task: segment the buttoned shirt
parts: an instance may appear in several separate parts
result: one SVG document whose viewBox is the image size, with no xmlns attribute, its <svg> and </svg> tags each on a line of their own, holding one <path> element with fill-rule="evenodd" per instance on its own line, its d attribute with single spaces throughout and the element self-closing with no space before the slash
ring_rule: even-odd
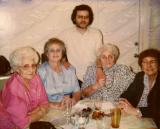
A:
<svg viewBox="0 0 160 129">
<path fill-rule="evenodd" d="M 55 102 L 56 101 L 61 101 L 64 95 L 70 95 L 75 92 L 79 91 L 80 89 L 79 85 L 78 80 L 75 73 L 75 68 L 72 66 L 66 69 L 63 65 L 61 65 L 62 71 L 59 73 L 55 72 L 50 66 L 47 61 L 38 68 L 38 72 L 41 78 L 43 83 L 49 99 L 49 101 Z"/>
</svg>

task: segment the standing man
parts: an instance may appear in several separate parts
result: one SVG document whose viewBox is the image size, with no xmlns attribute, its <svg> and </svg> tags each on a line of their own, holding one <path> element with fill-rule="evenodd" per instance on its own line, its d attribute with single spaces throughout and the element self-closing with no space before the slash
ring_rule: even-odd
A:
<svg viewBox="0 0 160 129">
<path fill-rule="evenodd" d="M 83 80 L 83 76 L 86 70 L 87 66 L 95 60 L 95 55 L 96 49 L 100 47 L 101 46 L 103 42 L 103 38 L 102 34 L 98 29 L 92 28 L 90 26 L 92 23 L 94 18 L 92 8 L 87 5 L 82 4 L 75 7 L 72 13 L 71 18 L 72 21 L 75 26 L 62 32 L 59 36 L 59 38 L 63 40 L 65 42 L 67 49 L 68 54 L 67 52 L 68 59 L 71 64 L 76 67 L 76 73 L 79 79 L 82 80 Z"/>
</svg>

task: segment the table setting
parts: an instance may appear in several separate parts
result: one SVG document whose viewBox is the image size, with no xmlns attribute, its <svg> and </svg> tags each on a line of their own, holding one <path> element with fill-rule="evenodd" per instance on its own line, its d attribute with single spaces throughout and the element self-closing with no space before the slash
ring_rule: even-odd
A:
<svg viewBox="0 0 160 129">
<path fill-rule="evenodd" d="M 131 115 L 126 114 L 122 112 L 121 111 L 121 110 L 117 108 L 115 102 L 96 100 L 85 99 L 80 101 L 75 105 L 73 107 L 69 106 L 64 110 L 51 109 L 50 108 L 48 113 L 40 120 L 42 121 L 46 121 L 50 122 L 58 129 L 115 129 L 113 128 L 122 129 L 155 129 L 157 128 L 154 122 L 151 118 L 141 118 Z"/>
</svg>

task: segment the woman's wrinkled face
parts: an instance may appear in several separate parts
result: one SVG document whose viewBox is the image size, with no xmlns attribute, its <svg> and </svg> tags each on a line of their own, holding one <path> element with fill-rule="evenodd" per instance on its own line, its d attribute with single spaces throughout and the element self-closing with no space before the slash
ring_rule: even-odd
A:
<svg viewBox="0 0 160 129">
<path fill-rule="evenodd" d="M 47 56 L 49 61 L 54 62 L 56 63 L 61 61 L 62 57 L 62 49 L 60 45 L 56 44 L 51 44 L 53 45 L 50 45 L 48 49 Z"/>
<path fill-rule="evenodd" d="M 22 60 L 22 64 L 19 66 L 18 67 L 17 71 L 22 78 L 26 80 L 31 80 L 34 76 L 36 72 L 37 65 L 33 59 L 29 59 L 25 58 Z"/>
<path fill-rule="evenodd" d="M 145 57 L 144 59 L 143 57 L 142 63 L 141 67 L 142 65 L 142 71 L 146 72 L 144 73 L 147 74 L 149 76 L 156 75 L 158 72 L 158 60 L 157 62 L 156 58 L 152 57 Z"/>
<path fill-rule="evenodd" d="M 115 58 L 113 54 L 114 53 L 112 53 L 109 51 L 104 51 L 100 56 L 100 60 L 103 67 L 107 67 L 108 68 L 112 67 L 115 63 Z"/>
</svg>

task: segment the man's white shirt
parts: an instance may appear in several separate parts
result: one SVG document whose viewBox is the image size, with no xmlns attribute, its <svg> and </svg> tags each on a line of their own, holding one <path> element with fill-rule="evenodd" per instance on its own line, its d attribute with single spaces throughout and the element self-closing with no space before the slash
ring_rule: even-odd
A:
<svg viewBox="0 0 160 129">
<path fill-rule="evenodd" d="M 85 33 L 83 33 L 83 34 L 78 31 L 76 27 L 73 27 L 66 30 L 65 30 L 60 34 L 58 36 L 59 39 L 63 40 L 66 46 L 67 50 L 67 56 L 69 61 L 76 69 L 76 73 L 79 79 L 82 80 L 83 80 L 83 76 L 85 73 L 87 66 L 94 62 L 96 58 L 96 52 L 97 48 L 98 48 L 102 45 L 103 41 L 102 33 L 98 30 L 93 28 L 88 27 Z"/>
</svg>

